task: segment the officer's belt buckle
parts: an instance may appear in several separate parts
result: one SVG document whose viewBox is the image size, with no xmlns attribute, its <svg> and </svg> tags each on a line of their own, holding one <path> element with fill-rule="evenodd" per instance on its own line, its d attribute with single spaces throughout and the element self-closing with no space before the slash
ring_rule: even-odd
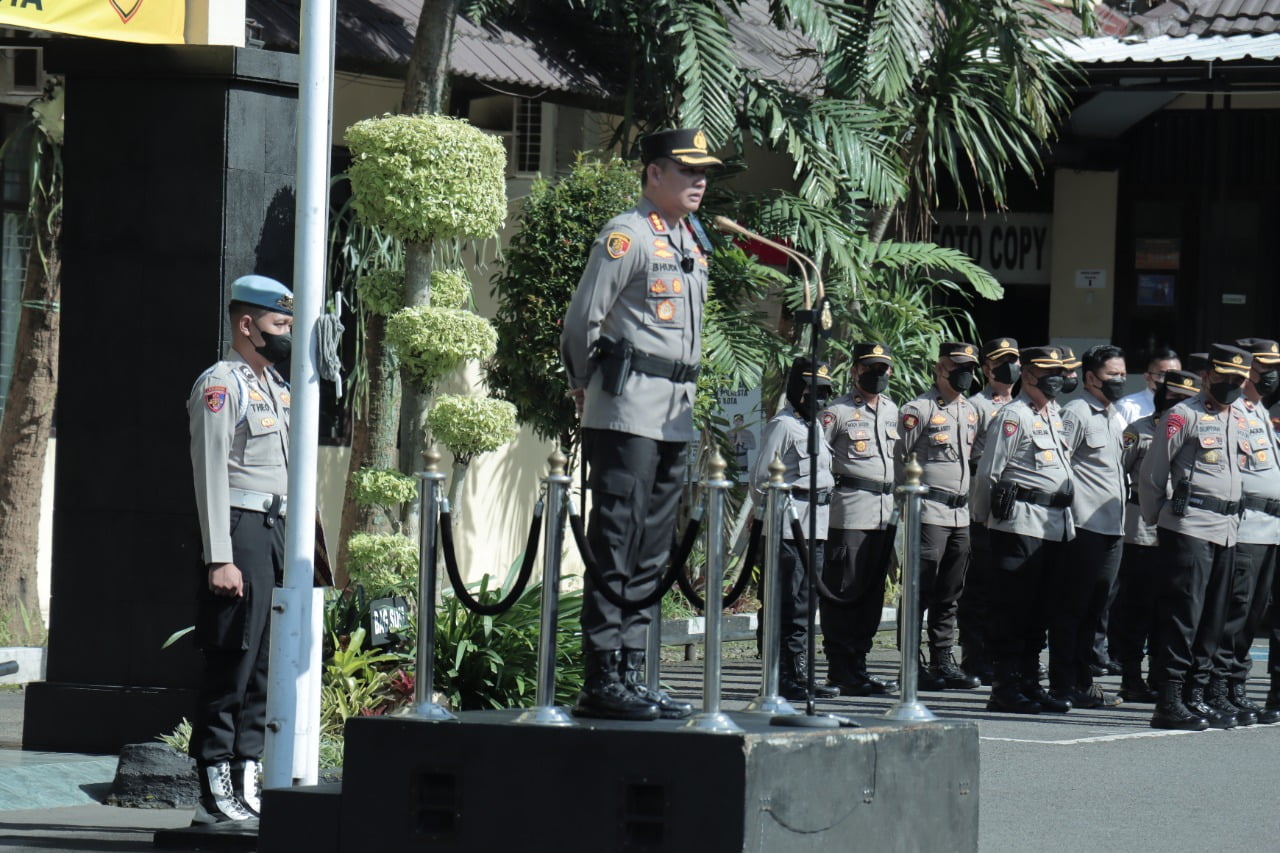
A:
<svg viewBox="0 0 1280 853">
<path fill-rule="evenodd" d="M 257 512 L 269 513 L 277 496 L 271 493 L 235 488 L 229 488 L 230 507 L 234 508 Z M 279 499 L 280 503 L 276 514 L 281 517 L 287 516 L 287 495 L 280 495 Z"/>
</svg>

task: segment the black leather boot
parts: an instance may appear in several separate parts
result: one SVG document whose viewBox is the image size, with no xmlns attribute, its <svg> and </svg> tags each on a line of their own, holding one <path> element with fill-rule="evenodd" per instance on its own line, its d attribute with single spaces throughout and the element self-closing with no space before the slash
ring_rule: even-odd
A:
<svg viewBox="0 0 1280 853">
<path fill-rule="evenodd" d="M 946 680 L 936 673 L 931 665 L 926 661 L 923 649 L 918 654 L 917 679 L 917 689 L 923 691 L 940 691 L 946 688 Z"/>
<path fill-rule="evenodd" d="M 572 711 L 575 716 L 636 721 L 648 721 L 657 719 L 661 713 L 657 704 L 636 694 L 627 688 L 620 674 L 624 654 L 619 650 L 589 652 L 584 653 L 585 680 L 576 704 Z"/>
<path fill-rule="evenodd" d="M 1070 695 L 1066 696 L 1056 695 L 1045 689 L 1038 678 L 1025 677 L 1022 682 L 1021 687 L 1023 695 L 1039 704 L 1044 712 L 1053 713 L 1065 713 L 1071 710 L 1074 706 Z"/>
<path fill-rule="evenodd" d="M 979 677 L 967 673 L 958 666 L 953 655 L 953 650 L 950 646 L 941 648 L 931 648 L 931 663 L 930 670 L 935 679 L 941 679 L 944 689 L 975 689 L 981 686 L 982 682 Z"/>
<path fill-rule="evenodd" d="M 1141 661 L 1131 661 L 1122 663 L 1122 678 L 1119 693 L 1120 698 L 1127 702 L 1148 703 L 1155 703 L 1158 698 L 1156 691 L 1152 689 L 1142 677 Z"/>
<path fill-rule="evenodd" d="M 642 650 L 633 650 L 623 649 L 622 667 L 620 673 L 626 688 L 640 698 L 653 703 L 658 707 L 660 717 L 664 719 L 684 719 L 693 713 L 693 705 L 676 700 L 663 690 L 651 691 L 645 683 L 646 673 L 646 652 Z"/>
<path fill-rule="evenodd" d="M 1026 696 L 1022 691 L 1024 680 L 1017 671 L 1007 665 L 995 664 L 991 693 L 987 705 L 987 710 L 1021 714 L 1039 714 L 1043 707 L 1038 702 Z"/>
<path fill-rule="evenodd" d="M 1179 682 L 1166 681 L 1161 684 L 1155 709 L 1150 724 L 1152 728 L 1194 731 L 1205 731 L 1210 727 L 1207 719 L 1191 710 L 1183 701 L 1183 685 Z"/>
<path fill-rule="evenodd" d="M 791 676 L 800 689 L 800 699 L 807 699 L 806 693 L 809 676 L 809 663 L 807 653 L 803 651 L 790 655 L 790 664 Z M 815 678 L 814 689 L 814 699 L 830 699 L 838 697 L 840 693 L 839 688 L 820 683 Z M 791 697 L 784 694 L 785 698 L 791 699 Z M 787 655 L 784 650 L 784 659 Z M 786 668 L 784 660 L 784 672 Z"/>
<path fill-rule="evenodd" d="M 1184 688 L 1184 703 L 1188 710 L 1204 718 L 1212 728 L 1225 729 L 1235 728 L 1238 724 L 1234 712 L 1228 713 L 1213 707 L 1205 702 L 1205 688 L 1197 685 L 1191 685 Z"/>
<path fill-rule="evenodd" d="M 1238 726 L 1249 726 L 1257 723 L 1257 717 L 1256 713 L 1242 709 L 1232 702 L 1225 677 L 1214 676 L 1211 680 L 1206 696 L 1206 704 L 1224 714 L 1234 716 Z"/>
<path fill-rule="evenodd" d="M 1247 712 L 1253 715 L 1255 722 L 1259 724 L 1270 724 L 1280 720 L 1280 711 L 1270 712 L 1258 705 L 1248 698 L 1245 682 L 1241 680 L 1230 680 L 1227 685 L 1228 697 L 1232 704 L 1242 712 Z"/>
<path fill-rule="evenodd" d="M 889 695 L 897 692 L 899 687 L 898 682 L 892 679 L 884 679 L 870 674 L 867 669 L 865 657 L 858 657 L 843 661 L 838 657 L 832 658 L 829 652 L 828 686 L 837 687 L 841 696 L 856 696 Z"/>
</svg>

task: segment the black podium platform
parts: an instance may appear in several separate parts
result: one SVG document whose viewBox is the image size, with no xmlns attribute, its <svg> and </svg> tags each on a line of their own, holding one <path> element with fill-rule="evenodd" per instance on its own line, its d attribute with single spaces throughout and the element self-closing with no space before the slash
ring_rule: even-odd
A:
<svg viewBox="0 0 1280 853">
<path fill-rule="evenodd" d="M 259 853 L 297 850 L 304 839 L 309 851 L 581 851 L 768 851 L 973 851 L 978 847 L 978 751 L 977 725 L 959 721 L 901 724 L 877 718 L 857 718 L 863 727 L 817 730 L 770 726 L 765 715 L 732 713 L 743 733 L 709 734 L 684 728 L 682 722 L 626 723 L 594 721 L 558 728 L 513 724 L 518 711 L 464 712 L 459 722 L 433 723 L 404 717 L 351 719 L 348 723 L 342 787 L 281 789 L 266 792 Z"/>
</svg>

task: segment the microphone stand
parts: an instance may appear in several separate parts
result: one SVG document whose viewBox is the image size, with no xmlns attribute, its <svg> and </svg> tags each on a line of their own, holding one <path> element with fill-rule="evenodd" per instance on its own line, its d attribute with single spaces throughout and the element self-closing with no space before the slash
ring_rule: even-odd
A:
<svg viewBox="0 0 1280 853">
<path fill-rule="evenodd" d="M 717 216 L 712 221 L 719 230 L 734 232 L 776 249 L 796 262 L 802 278 L 804 290 L 803 309 L 795 313 L 795 321 L 808 331 L 811 366 L 809 393 L 813 414 L 808 420 L 808 451 L 811 459 L 809 488 L 807 584 L 807 645 L 806 712 L 801 715 L 775 715 L 770 718 L 770 725 L 793 727 L 835 728 L 841 725 L 857 725 L 846 718 L 828 714 L 817 714 L 815 706 L 816 640 L 816 597 L 818 464 L 820 441 L 817 412 L 818 365 L 821 352 L 821 340 L 830 335 L 833 323 L 829 304 L 822 284 L 820 270 L 813 260 L 780 243 L 767 239 L 722 216 Z M 807 268 L 812 268 L 817 286 L 817 303 L 812 302 Z"/>
</svg>

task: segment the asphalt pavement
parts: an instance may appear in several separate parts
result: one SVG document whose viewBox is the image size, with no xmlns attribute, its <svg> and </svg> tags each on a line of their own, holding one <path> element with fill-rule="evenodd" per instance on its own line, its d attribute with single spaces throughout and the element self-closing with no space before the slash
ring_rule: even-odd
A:
<svg viewBox="0 0 1280 853">
<path fill-rule="evenodd" d="M 1280 725 L 1198 733 L 1163 732 L 1149 728 L 1151 705 L 1126 705 L 1112 709 L 1023 717 L 985 711 L 988 689 L 921 693 L 921 699 L 938 717 L 971 719 L 978 723 L 980 742 L 980 849 L 983 853 L 1123 850 L 1127 853 L 1177 853 L 1181 851 L 1280 851 Z M 23 693 L 0 690 L 0 850 L 65 851 L 147 851 L 155 829 L 186 826 L 192 810 L 125 809 L 102 805 L 114 773 L 114 757 L 24 752 L 20 748 Z M 726 660 L 723 670 L 723 709 L 738 710 L 758 692 L 760 669 L 758 660 Z M 675 693 L 697 700 L 701 692 L 701 662 L 664 662 L 664 680 Z M 836 698 L 817 707 L 868 720 L 883 715 L 895 701 L 892 697 Z M 896 652 L 877 648 L 871 659 L 871 671 L 887 677 L 896 674 Z M 1255 701 L 1263 701 L 1265 681 L 1257 681 L 1250 692 Z M 1102 678 L 1103 686 L 1115 691 L 1118 678 Z"/>
</svg>

